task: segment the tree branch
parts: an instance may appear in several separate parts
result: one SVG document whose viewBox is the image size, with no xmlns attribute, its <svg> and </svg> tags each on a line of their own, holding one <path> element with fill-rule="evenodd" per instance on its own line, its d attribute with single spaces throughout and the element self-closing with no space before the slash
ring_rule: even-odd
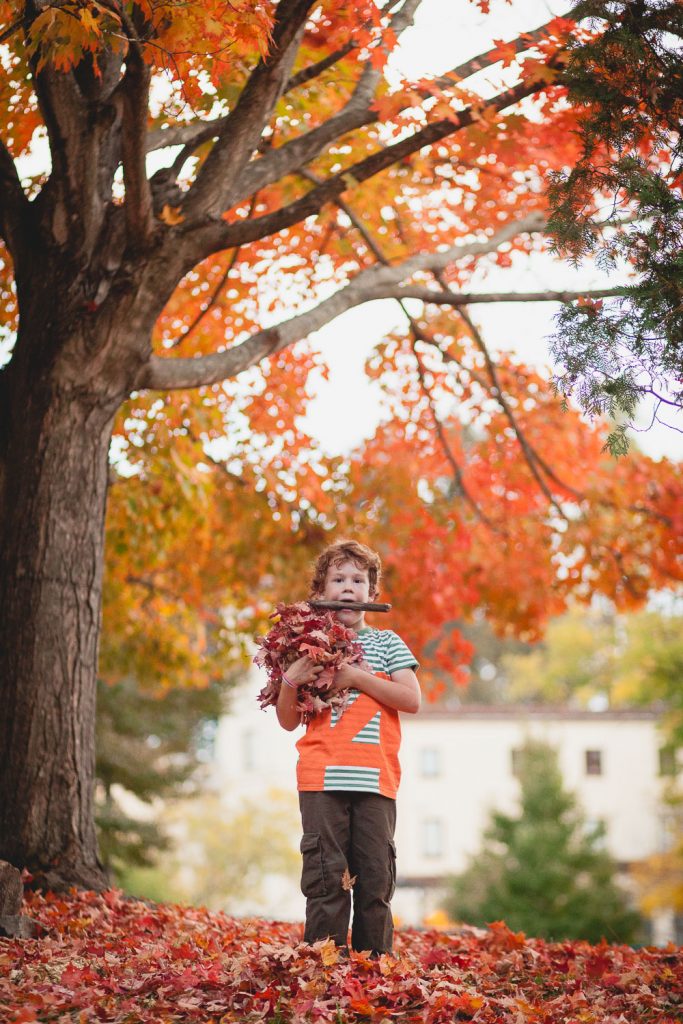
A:
<svg viewBox="0 0 683 1024">
<path fill-rule="evenodd" d="M 206 138 L 217 137 L 230 114 L 227 114 L 208 121 L 199 121 L 195 120 L 166 128 L 155 129 L 148 132 L 146 143 L 146 150 L 148 154 L 161 149 L 179 146 L 190 146 L 192 151 Z"/>
<path fill-rule="evenodd" d="M 129 241 L 134 245 L 145 242 L 151 233 L 153 224 L 152 197 L 146 169 L 146 131 L 151 73 L 143 58 L 140 43 L 134 26 L 122 10 L 121 14 L 129 41 L 129 46 L 124 77 L 117 87 L 112 98 L 121 95 L 123 114 L 121 136 L 122 160 L 125 191 L 124 210 Z"/>
<path fill-rule="evenodd" d="M 584 290 L 575 292 L 565 291 L 490 293 L 456 293 L 449 290 L 440 291 L 408 285 L 395 289 L 390 297 L 398 299 L 416 299 L 428 304 L 447 305 L 458 307 L 479 303 L 530 302 L 569 302 L 583 297 L 598 298 L 617 296 L 625 294 L 626 286 L 619 288 Z"/>
<path fill-rule="evenodd" d="M 381 74 L 369 65 L 363 74 L 350 100 L 340 112 L 328 121 L 278 148 L 270 151 L 267 156 L 248 165 L 240 182 L 242 192 L 237 201 L 257 189 L 261 189 L 285 175 L 296 171 L 319 155 L 327 145 L 349 132 L 376 123 L 378 118 L 371 105 L 377 85 L 381 79 Z M 473 58 L 454 68 L 435 83 L 442 88 L 454 88 L 460 80 L 496 62 L 493 58 L 496 50 L 490 50 L 485 54 Z M 401 23 L 391 25 L 398 35 L 412 24 L 415 7 L 408 11 L 402 8 L 399 14 L 404 17 Z M 432 95 L 427 89 L 422 93 L 426 98 Z M 528 36 L 540 35 L 542 28 Z M 520 51 L 528 47 L 520 42 Z"/>
<path fill-rule="evenodd" d="M 328 202 L 336 200 L 342 193 L 381 172 L 404 158 L 474 123 L 475 115 L 469 108 L 448 119 L 442 119 L 383 149 L 329 178 L 324 183 L 311 189 L 305 196 L 278 210 L 248 222 L 242 221 L 227 223 L 222 220 L 214 221 L 199 229 L 192 225 L 184 229 L 187 233 L 195 232 L 200 246 L 198 260 L 222 249 L 253 241 L 278 232 L 315 214 Z M 501 110 L 544 87 L 542 82 L 522 83 L 500 94 L 485 105 L 487 109 Z"/>
<path fill-rule="evenodd" d="M 452 88 L 473 75 L 489 68 L 500 61 L 500 57 L 496 57 L 499 48 L 493 47 L 488 51 L 470 59 L 435 79 L 434 84 L 440 88 L 445 89 Z M 545 37 L 545 30 L 547 26 L 543 24 L 537 28 L 521 34 L 513 41 L 508 44 L 518 54 L 530 49 Z"/>
<path fill-rule="evenodd" d="M 518 423 L 510 405 L 504 395 L 498 379 L 497 370 L 482 336 L 465 308 L 459 308 L 458 313 L 465 322 L 472 337 L 483 356 L 487 372 L 492 385 L 486 389 L 499 404 L 510 424 L 520 445 L 523 456 L 540 489 L 552 507 L 554 507 L 563 520 L 567 521 L 567 516 L 552 494 L 537 467 L 536 462 L 540 463 L 544 471 L 563 489 L 578 496 L 578 492 L 563 484 L 532 447 Z M 438 270 L 434 275 L 443 293 L 447 292 L 447 285 Z M 445 358 L 446 354 L 434 340 L 426 339 L 437 348 Z"/>
<path fill-rule="evenodd" d="M 479 519 L 494 532 L 506 533 L 490 520 L 465 488 L 462 471 L 450 448 L 427 385 L 419 354 L 413 344 L 420 382 L 428 402 L 438 439 L 453 472 L 455 484 L 459 491 L 472 507 Z M 525 437 L 522 445 L 522 432 L 511 409 L 503 396 L 495 373 L 490 373 L 494 366 L 489 355 L 487 365 L 493 386 L 493 396 L 508 417 L 512 417 L 512 425 L 528 464 L 530 458 L 536 461 L 545 474 L 560 488 L 578 500 L 587 500 L 587 495 L 570 486 L 559 478 L 553 469 Z M 381 248 L 347 202 L 338 199 L 337 204 L 349 219 L 379 263 L 389 265 Z M 415 342 L 421 341 L 434 347 L 445 361 L 455 363 L 462 369 L 461 364 L 423 330 L 407 309 L 403 301 L 399 299 L 399 304 L 407 319 Z M 662 521 L 670 527 L 671 519 L 643 505 L 629 505 L 628 510 Z M 487 356 L 488 351 L 478 330 L 463 309 L 461 315 Z M 491 393 L 491 386 L 471 368 L 465 368 L 470 377 L 478 383 L 486 393 Z M 436 273 L 437 280 L 444 295 L 448 290 L 444 280 Z M 308 180 L 317 183 L 318 179 L 310 172 L 299 172 Z M 608 507 L 616 507 L 614 503 L 601 498 L 595 503 Z"/>
<path fill-rule="evenodd" d="M 193 320 L 178 336 L 171 344 L 166 347 L 170 350 L 177 347 L 186 340 L 188 336 L 195 330 L 216 302 L 219 295 L 225 285 L 232 270 L 236 264 L 240 254 L 241 248 L 237 246 L 233 251 L 231 257 L 225 270 L 210 297 Z M 248 216 L 252 215 L 256 202 L 256 195 L 253 195 Z"/>
<path fill-rule="evenodd" d="M 0 138 L 0 234 L 15 261 L 19 253 L 22 234 L 26 218 L 30 209 L 29 201 L 22 188 L 15 163 L 9 150 Z"/>
<path fill-rule="evenodd" d="M 540 475 L 541 470 L 559 488 L 579 500 L 589 500 L 587 495 L 561 480 L 549 464 L 530 443 L 519 426 L 511 407 L 505 398 L 498 382 L 495 367 L 481 335 L 465 310 L 461 309 L 459 313 L 470 327 L 474 339 L 484 356 L 487 368 L 495 387 L 495 396 L 517 437 L 527 464 L 545 496 L 565 521 L 569 521 Z M 635 595 L 632 582 L 622 563 L 620 555 L 609 545 L 603 543 L 602 547 L 619 565 L 625 586 Z M 631 511 L 667 522 L 667 518 L 644 506 L 626 506 Z M 616 503 L 598 498 L 594 504 L 612 508 L 620 507 Z"/>
<path fill-rule="evenodd" d="M 454 485 L 459 495 L 470 505 L 478 519 L 495 532 L 501 532 L 499 528 L 488 518 L 470 493 L 465 484 L 463 472 L 449 445 L 443 425 L 439 417 L 430 391 L 427 385 L 421 358 L 416 346 L 417 341 L 422 340 L 422 331 L 403 301 L 399 300 L 399 304 L 409 323 L 413 338 L 413 351 L 417 366 L 420 384 L 428 404 L 438 440 L 453 473 Z M 338 200 L 337 205 L 347 216 L 379 263 L 389 266 L 389 262 L 378 244 L 349 205 L 342 200 Z M 304 172 L 304 176 L 314 181 L 318 180 L 311 174 Z"/>
<path fill-rule="evenodd" d="M 487 368 L 489 372 L 489 381 L 485 380 L 482 376 L 469 366 L 465 366 L 447 350 L 443 349 L 436 339 L 425 331 L 415 322 L 416 328 L 419 333 L 419 339 L 437 350 L 445 362 L 455 364 L 480 386 L 483 391 L 492 397 L 501 407 L 505 412 L 506 406 L 495 373 L 491 377 L 490 368 L 495 368 L 492 360 Z M 560 481 L 557 481 L 565 490 L 579 498 L 586 497 Z M 483 339 L 473 323 L 469 318 L 465 321 L 471 331 L 475 331 L 482 345 L 484 345 Z M 538 454 L 528 444 L 528 449 L 538 461 L 546 465 Z M 464 320 L 463 311 L 459 310 L 459 314 Z"/>
<path fill-rule="evenodd" d="M 225 121 L 223 131 L 201 168 L 183 206 L 186 218 L 221 215 L 222 210 L 233 205 L 231 198 L 233 187 L 257 145 L 263 130 L 288 79 L 289 72 L 294 61 L 307 16 L 316 0 L 281 0 L 276 9 L 271 53 L 256 66 L 246 84 L 234 109 Z"/>
<path fill-rule="evenodd" d="M 455 457 L 449 444 L 444 427 L 437 413 L 434 401 L 426 382 L 424 370 L 416 344 L 419 339 L 419 331 L 413 331 L 413 352 L 416 360 L 419 382 L 427 401 L 435 431 L 439 442 L 453 474 L 453 481 L 457 494 L 469 504 L 476 516 L 487 528 L 497 533 L 507 532 L 492 522 L 472 496 L 465 484 L 463 471 Z M 412 328 L 413 319 L 402 306 L 409 319 Z"/>
<path fill-rule="evenodd" d="M 87 106 L 77 86 L 73 72 L 57 72 L 48 65 L 35 75 L 35 90 L 48 134 L 52 167 L 50 177 L 41 194 L 42 199 L 48 194 L 54 196 L 57 207 L 52 226 L 58 242 L 63 243 L 75 224 L 81 224 L 84 239 L 92 238 L 94 233 L 93 188 L 97 173 L 91 149 L 92 139 L 83 129 L 87 114 Z"/>
<path fill-rule="evenodd" d="M 548 487 L 537 466 L 537 455 L 519 426 L 511 407 L 504 394 L 499 382 L 496 368 L 484 340 L 465 309 L 460 309 L 459 314 L 464 320 L 468 327 L 472 337 L 484 358 L 486 368 L 492 383 L 494 397 L 500 405 L 514 432 L 522 451 L 523 456 L 536 482 L 549 503 L 557 512 L 563 520 L 568 521 L 565 513 Z"/>
<path fill-rule="evenodd" d="M 223 184 L 222 209 L 229 208 L 253 193 L 319 154 L 330 142 L 353 130 L 376 120 L 375 114 L 369 112 L 369 108 L 382 73 L 368 63 L 362 73 L 349 101 L 341 112 L 317 128 L 277 149 L 270 149 L 268 155 L 244 164 L 239 177 L 234 183 L 234 191 L 231 195 Z M 397 37 L 412 23 L 413 15 L 422 0 L 405 0 L 404 4 L 391 20 L 391 26 Z M 232 114 L 220 121 L 219 138 L 230 129 L 229 120 Z M 203 140 L 215 136 L 217 132 L 205 129 L 199 138 Z M 181 156 L 177 158 L 176 163 L 180 162 Z"/>
<path fill-rule="evenodd" d="M 173 168 L 178 173 L 195 150 L 206 141 L 220 137 L 229 122 L 230 113 L 209 121 L 180 126 L 174 129 L 162 130 L 149 134 L 147 144 L 147 151 L 179 144 L 183 147 L 173 161 Z M 304 69 L 289 79 L 281 95 L 283 95 L 320 75 L 335 64 L 345 55 L 357 48 L 357 44 L 351 41 L 328 57 Z"/>
<path fill-rule="evenodd" d="M 22 11 L 22 14 L 9 24 L 5 29 L 0 32 L 0 45 L 4 43 L 17 31 L 22 27 L 25 15 Z"/>
<path fill-rule="evenodd" d="M 369 109 L 382 74 L 368 64 L 360 78 L 351 98 L 342 111 L 320 126 L 280 147 L 271 149 L 267 155 L 245 165 L 230 203 L 226 200 L 223 205 L 227 208 L 287 174 L 297 170 L 320 154 L 328 144 L 348 133 L 377 121 L 377 115 Z M 176 160 L 183 163 L 199 143 L 224 134 L 231 116 L 227 115 L 212 122 L 164 130 L 151 134 L 147 149 L 182 144 L 186 147 Z M 492 49 L 463 63 L 435 81 L 442 88 L 452 88 L 461 80 L 476 72 L 496 63 L 496 50 Z M 412 24 L 414 13 L 421 0 L 408 0 L 392 18 L 391 26 L 397 36 Z M 514 45 L 518 53 L 527 49 L 543 36 L 545 25 L 521 36 Z M 295 75 L 286 85 L 285 91 L 297 84 Z M 325 60 L 314 66 L 321 74 Z M 338 59 L 347 49 L 342 47 L 334 56 Z"/>
<path fill-rule="evenodd" d="M 283 92 L 284 95 L 318 77 L 344 57 L 358 48 L 358 44 L 354 40 L 350 40 L 346 44 L 319 61 L 309 66 L 304 68 L 291 77 L 287 83 Z"/>
<path fill-rule="evenodd" d="M 306 337 L 347 310 L 363 302 L 388 297 L 398 282 L 420 271 L 441 269 L 462 258 L 494 251 L 499 245 L 522 233 L 538 232 L 544 228 L 545 220 L 541 214 L 533 214 L 517 222 L 507 225 L 489 239 L 457 245 L 442 253 L 425 253 L 416 255 L 395 266 L 375 265 L 361 272 L 348 284 L 310 310 L 273 327 L 258 332 L 239 344 L 225 351 L 194 358 L 173 358 L 154 356 L 141 368 L 133 386 L 137 388 L 166 389 L 189 388 L 205 385 L 233 377 L 262 359 Z"/>
<path fill-rule="evenodd" d="M 97 245 L 105 211 L 111 199 L 111 184 L 119 159 L 118 120 L 112 122 L 110 101 L 119 79 L 123 58 L 121 53 L 104 49 L 97 64 L 88 54 L 69 71 L 57 70 L 49 60 L 38 72 L 39 54 L 34 54 L 30 59 L 35 91 L 48 136 L 52 168 L 48 180 L 34 202 L 47 213 L 41 218 L 51 231 L 53 240 L 60 246 L 69 241 L 74 254 L 78 253 L 84 262 L 89 261 Z M 29 33 L 32 22 L 50 3 L 26 4 L 24 26 Z M 110 13 L 121 24 L 119 10 Z M 102 7 L 110 10 L 107 0 L 103 0 Z"/>
<path fill-rule="evenodd" d="M 316 141 L 312 143 L 314 155 L 320 152 L 328 142 L 353 129 L 376 120 L 375 115 L 368 115 L 368 105 L 372 96 L 367 96 L 370 84 L 374 89 L 382 74 L 369 66 L 365 71 L 349 102 L 341 112 L 318 128 L 274 151 L 267 158 L 263 158 L 248 165 L 247 172 L 273 162 L 275 155 L 286 150 L 290 154 L 290 147 L 315 135 Z M 176 126 L 172 128 L 157 130 L 149 133 L 147 147 L 148 152 L 161 148 L 183 145 L 188 149 L 185 159 L 202 142 L 220 136 L 224 131 L 231 115 L 227 114 L 213 120 Z M 313 77 L 313 68 L 320 74 L 358 46 L 355 42 L 351 41 L 327 58 L 291 77 L 284 86 L 283 95 L 299 85 Z M 392 28 L 397 36 L 412 20 L 412 14 L 422 0 L 411 0 L 409 5 L 404 5 L 392 21 Z M 243 195 L 247 195 L 282 176 L 285 170 L 273 173 L 268 180 L 261 170 L 262 181 L 244 182 Z M 358 123 L 349 121 L 351 109 L 355 110 L 357 117 L 360 106 L 364 112 L 364 119 Z M 312 158 L 291 155 L 292 169 Z M 321 129 L 326 129 L 324 138 Z"/>
<path fill-rule="evenodd" d="M 187 435 L 197 446 L 201 447 L 202 453 L 202 458 L 211 462 L 226 478 L 229 482 L 242 488 L 246 488 L 248 484 L 247 480 L 242 476 L 229 470 L 225 460 L 216 458 L 207 451 L 204 443 L 200 437 L 196 435 L 190 427 L 186 428 Z"/>
</svg>

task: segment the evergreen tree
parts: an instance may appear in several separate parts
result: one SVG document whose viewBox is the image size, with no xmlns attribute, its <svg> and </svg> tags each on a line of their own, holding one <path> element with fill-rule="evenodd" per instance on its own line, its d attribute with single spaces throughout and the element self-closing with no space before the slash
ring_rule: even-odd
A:
<svg viewBox="0 0 683 1024">
<path fill-rule="evenodd" d="M 153 866 L 156 852 L 167 848 L 167 838 L 156 822 L 134 812 L 122 796 L 122 790 L 150 806 L 156 800 L 189 795 L 193 790 L 192 776 L 201 763 L 206 740 L 206 734 L 221 713 L 223 685 L 213 684 L 203 689 L 177 689 L 157 696 L 145 692 L 130 678 L 112 685 L 99 682 L 96 730 L 96 818 L 101 859 L 116 883 L 121 884 L 129 868 Z"/>
<path fill-rule="evenodd" d="M 589 415 L 604 414 L 619 420 L 607 443 L 614 455 L 628 450 L 628 431 L 641 398 L 653 403 L 653 423 L 661 405 L 671 414 L 683 406 L 683 144 L 683 7 L 678 0 L 584 0 L 574 7 L 574 16 L 601 31 L 588 40 L 576 36 L 563 77 L 572 104 L 585 110 L 579 129 L 584 154 L 570 171 L 551 175 L 549 228 L 558 250 L 576 261 L 591 254 L 607 272 L 631 266 L 636 282 L 624 290 L 623 297 L 602 303 L 587 300 L 563 306 L 551 348 L 564 369 L 554 383 L 566 395 L 573 395 Z"/>
<path fill-rule="evenodd" d="M 528 741 L 520 755 L 521 813 L 517 818 L 495 811 L 484 834 L 485 845 L 462 874 L 454 879 L 445 907 L 451 917 L 477 926 L 503 919 L 509 928 L 554 941 L 581 939 L 596 943 L 603 937 L 609 942 L 630 943 L 641 937 L 642 919 L 628 904 L 628 896 L 612 880 L 617 866 L 610 854 L 599 845 L 606 831 L 602 824 L 588 834 L 574 797 L 563 788 L 555 750 L 540 741 Z"/>
</svg>

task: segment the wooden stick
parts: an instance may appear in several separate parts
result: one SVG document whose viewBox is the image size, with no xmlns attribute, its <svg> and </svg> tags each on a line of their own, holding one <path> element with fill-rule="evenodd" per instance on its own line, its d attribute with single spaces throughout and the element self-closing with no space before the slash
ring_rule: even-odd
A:
<svg viewBox="0 0 683 1024">
<path fill-rule="evenodd" d="M 368 611 L 387 612 L 391 610 L 391 604 L 387 603 L 367 603 L 340 601 L 310 600 L 307 603 L 312 607 L 318 609 L 341 610 Z"/>
</svg>

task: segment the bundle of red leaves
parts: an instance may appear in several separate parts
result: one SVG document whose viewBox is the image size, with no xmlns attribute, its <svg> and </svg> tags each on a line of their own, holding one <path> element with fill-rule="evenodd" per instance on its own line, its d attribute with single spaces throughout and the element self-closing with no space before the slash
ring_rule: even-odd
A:
<svg viewBox="0 0 683 1024">
<path fill-rule="evenodd" d="M 25 912 L 42 924 L 45 934 L 34 940 L 0 940 L 0 1021 L 5 1024 L 35 1021 L 128 1024 L 220 1024 L 270 1022 L 274 1024 L 343 1024 L 390 1021 L 411 1024 L 452 1024 L 459 1021 L 497 1024 L 679 1024 L 683 1016 L 683 948 L 670 945 L 665 948 L 570 942 L 551 943 L 512 932 L 500 921 L 486 929 L 464 928 L 457 933 L 398 929 L 393 953 L 374 960 L 362 952 L 343 959 L 331 941 L 303 944 L 301 926 L 256 919 L 238 920 L 202 909 L 150 903 L 124 897 L 117 889 L 101 894 L 72 890 L 69 896 L 27 893 Z"/>
<path fill-rule="evenodd" d="M 274 613 L 270 617 L 274 624 L 265 637 L 258 637 L 256 641 L 260 649 L 254 659 L 256 664 L 266 668 L 269 683 L 259 692 L 258 699 L 262 708 L 276 704 L 282 683 L 282 676 L 293 662 L 307 654 L 315 664 L 325 667 L 314 682 L 298 687 L 297 707 L 306 723 L 315 715 L 328 708 L 344 709 L 349 691 L 330 692 L 335 672 L 342 664 L 362 662 L 364 656 L 355 632 L 347 628 L 328 611 L 316 611 L 306 601 L 290 605 L 278 604 Z"/>
</svg>

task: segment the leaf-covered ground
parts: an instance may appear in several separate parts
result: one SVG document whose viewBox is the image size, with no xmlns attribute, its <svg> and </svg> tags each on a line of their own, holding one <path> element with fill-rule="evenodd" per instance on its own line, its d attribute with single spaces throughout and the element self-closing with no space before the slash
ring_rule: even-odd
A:
<svg viewBox="0 0 683 1024">
<path fill-rule="evenodd" d="M 45 933 L 36 940 L 0 940 L 0 1019 L 3 1024 L 36 1021 L 85 1022 L 226 1022 L 362 1022 L 366 1021 L 435 1022 L 475 1021 L 484 1024 L 679 1024 L 683 1019 L 683 947 L 645 948 L 578 942 L 552 943 L 511 932 L 502 922 L 456 934 L 398 930 L 394 954 L 374 960 L 361 953 L 342 958 L 332 943 L 303 944 L 300 926 L 257 919 L 239 920 L 201 909 L 148 903 L 127 898 L 115 889 L 101 894 L 74 891 L 68 896 L 28 894 L 25 912 L 44 925 Z"/>
</svg>

